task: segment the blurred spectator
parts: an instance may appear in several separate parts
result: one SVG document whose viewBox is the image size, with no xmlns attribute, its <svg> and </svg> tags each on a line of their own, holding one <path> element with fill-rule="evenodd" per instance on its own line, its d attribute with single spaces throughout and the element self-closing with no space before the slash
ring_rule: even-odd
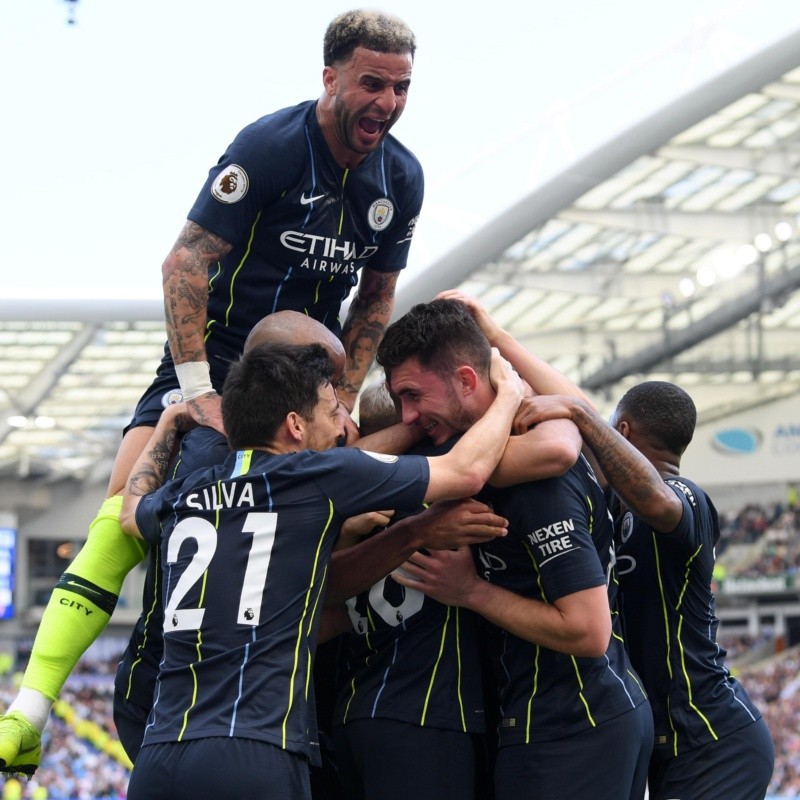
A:
<svg viewBox="0 0 800 800">
<path fill-rule="evenodd" d="M 125 800 L 129 775 L 129 769 L 104 750 L 113 751 L 116 732 L 112 717 L 113 677 L 117 660 L 86 660 L 64 687 L 59 707 L 73 723 L 73 728 L 56 714 L 52 715 L 43 735 L 43 754 L 41 766 L 30 780 L 0 779 L 2 800 Z M 10 681 L 0 689 L 0 702 L 8 704 L 17 691 Z M 92 741 L 79 736 L 78 731 Z"/>
</svg>

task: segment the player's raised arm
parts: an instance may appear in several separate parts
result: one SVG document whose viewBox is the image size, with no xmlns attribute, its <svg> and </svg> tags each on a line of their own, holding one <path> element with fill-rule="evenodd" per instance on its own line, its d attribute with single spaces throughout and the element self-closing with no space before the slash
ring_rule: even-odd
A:
<svg viewBox="0 0 800 800">
<path fill-rule="evenodd" d="M 495 399 L 487 411 L 459 440 L 447 454 L 429 458 L 430 470 L 430 479 L 425 501 L 459 498 L 477 493 L 485 484 L 496 467 L 505 449 L 512 421 L 523 395 L 523 384 L 508 362 L 493 348 L 489 378 L 496 391 Z"/>
<path fill-rule="evenodd" d="M 188 220 L 162 266 L 165 317 L 168 339 L 184 401 L 189 404 L 189 412 L 198 423 L 210 426 L 224 433 L 220 409 L 219 397 L 212 387 L 204 340 L 206 331 L 208 292 L 208 268 L 232 249 L 231 244 Z"/>
<path fill-rule="evenodd" d="M 486 310 L 476 299 L 456 290 L 449 290 L 438 294 L 438 298 L 458 300 L 465 304 L 493 347 L 497 347 L 500 352 L 529 384 L 536 394 L 562 394 L 579 396 L 592 406 L 591 401 L 573 381 L 525 347 L 493 320 Z"/>
<path fill-rule="evenodd" d="M 348 357 L 345 372 L 337 388 L 337 393 L 341 402 L 352 412 L 358 392 L 373 362 L 378 342 L 382 336 L 389 322 L 394 307 L 396 286 L 399 272 L 383 272 L 363 267 L 358 288 L 350 306 L 342 331 L 342 341 Z M 375 344 L 369 357 L 362 359 L 354 359 L 350 357 L 360 338 L 365 336 L 372 337 Z"/>
<path fill-rule="evenodd" d="M 123 530 L 130 535 L 140 536 L 135 515 L 141 497 L 156 490 L 164 483 L 169 465 L 179 433 L 192 427 L 194 423 L 186 404 L 176 404 L 167 407 L 161 415 L 148 443 L 134 465 L 124 490 L 121 510 L 119 519 Z"/>
<path fill-rule="evenodd" d="M 590 448 L 604 480 L 608 482 L 630 510 L 658 532 L 667 533 L 674 531 L 682 518 L 683 506 L 676 494 L 665 482 L 653 464 L 618 431 L 602 418 L 593 407 L 580 398 L 554 395 L 534 398 L 529 408 L 535 420 L 570 419 L 577 427 L 586 445 Z"/>
</svg>

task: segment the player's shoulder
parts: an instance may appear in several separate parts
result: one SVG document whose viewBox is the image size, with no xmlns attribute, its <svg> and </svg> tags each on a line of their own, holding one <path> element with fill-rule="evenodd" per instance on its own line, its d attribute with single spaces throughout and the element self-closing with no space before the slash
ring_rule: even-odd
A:
<svg viewBox="0 0 800 800">
<path fill-rule="evenodd" d="M 282 108 L 271 112 L 253 121 L 244 127 L 242 131 L 266 132 L 296 128 L 301 131 L 309 117 L 313 113 L 315 101 L 304 101 L 295 105 Z"/>
<path fill-rule="evenodd" d="M 685 497 L 689 504 L 694 508 L 701 508 L 712 504 L 710 499 L 706 493 L 693 481 L 682 476 L 673 476 L 665 478 L 665 483 L 681 496 Z"/>
<path fill-rule="evenodd" d="M 235 143 L 237 147 L 251 147 L 271 153 L 292 153 L 298 151 L 297 145 L 298 139 L 305 140 L 305 130 L 309 119 L 314 120 L 314 101 L 305 101 L 294 106 L 283 108 L 265 115 L 244 126 L 236 136 Z M 298 152 L 302 154 L 306 148 L 301 147 Z"/>
<path fill-rule="evenodd" d="M 337 471 L 343 465 L 363 464 L 366 468 L 373 467 L 376 463 L 395 464 L 400 458 L 395 455 L 387 455 L 352 447 L 335 447 L 330 449 L 322 451 L 306 450 L 299 454 L 302 462 L 308 465 L 317 465 L 322 469 Z"/>
<path fill-rule="evenodd" d="M 388 134 L 384 141 L 384 149 L 391 157 L 406 165 L 413 174 L 422 174 L 422 167 L 421 163 L 411 150 L 392 134 Z"/>
<path fill-rule="evenodd" d="M 186 433 L 182 438 L 180 444 L 179 459 L 173 477 L 178 477 L 223 463 L 230 456 L 231 451 L 225 436 L 214 429 L 206 426 L 199 426 Z"/>
<path fill-rule="evenodd" d="M 689 513 L 684 512 L 681 525 L 697 529 L 702 537 L 709 537 L 715 541 L 719 538 L 719 518 L 717 510 L 709 495 L 699 486 L 691 480 L 682 476 L 666 477 L 665 482 L 683 501 L 684 507 L 689 509 Z"/>
</svg>

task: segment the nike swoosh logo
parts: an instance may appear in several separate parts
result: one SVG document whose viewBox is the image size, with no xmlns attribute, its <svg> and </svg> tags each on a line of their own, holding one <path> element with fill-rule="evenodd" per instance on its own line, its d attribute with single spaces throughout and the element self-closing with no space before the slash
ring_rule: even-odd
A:
<svg viewBox="0 0 800 800">
<path fill-rule="evenodd" d="M 67 581 L 66 586 L 79 588 L 91 593 L 97 596 L 101 596 L 101 592 L 90 587 L 84 586 L 78 582 L 72 581 Z"/>
<path fill-rule="evenodd" d="M 302 205 L 306 205 L 316 201 L 324 198 L 325 194 L 310 197 L 306 197 L 304 192 L 301 196 L 300 201 Z"/>
</svg>

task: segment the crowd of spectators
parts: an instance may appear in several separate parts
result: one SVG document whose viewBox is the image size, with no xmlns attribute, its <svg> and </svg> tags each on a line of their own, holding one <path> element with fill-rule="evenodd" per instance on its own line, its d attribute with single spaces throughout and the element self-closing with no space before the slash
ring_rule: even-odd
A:
<svg viewBox="0 0 800 800">
<path fill-rule="evenodd" d="M 783 798 L 800 798 L 800 691 L 800 650 L 796 647 L 763 663 L 741 670 L 740 676 L 751 697 L 760 708 L 773 737 L 776 753 L 775 766 L 769 791 L 771 796 Z"/>
<path fill-rule="evenodd" d="M 776 504 L 769 507 L 757 504 L 749 504 L 736 514 L 720 514 L 721 537 L 717 547 L 717 557 L 722 564 L 726 551 L 733 545 L 752 545 L 754 557 L 742 566 L 731 565 L 728 576 L 754 577 L 784 574 L 795 575 L 800 567 L 800 508 L 781 504 Z"/>
<path fill-rule="evenodd" d="M 101 662 L 83 664 L 83 669 L 100 675 L 79 674 L 70 679 L 62 692 L 61 700 L 44 731 L 41 765 L 32 778 L 0 780 L 2 800 L 125 800 L 129 774 L 129 768 L 119 760 L 119 751 L 114 747 L 116 732 L 111 713 L 113 685 L 107 673 L 109 666 Z M 5 709 L 17 692 L 10 684 L 0 688 L 0 701 Z M 116 757 L 105 750 L 115 752 Z"/>
</svg>

